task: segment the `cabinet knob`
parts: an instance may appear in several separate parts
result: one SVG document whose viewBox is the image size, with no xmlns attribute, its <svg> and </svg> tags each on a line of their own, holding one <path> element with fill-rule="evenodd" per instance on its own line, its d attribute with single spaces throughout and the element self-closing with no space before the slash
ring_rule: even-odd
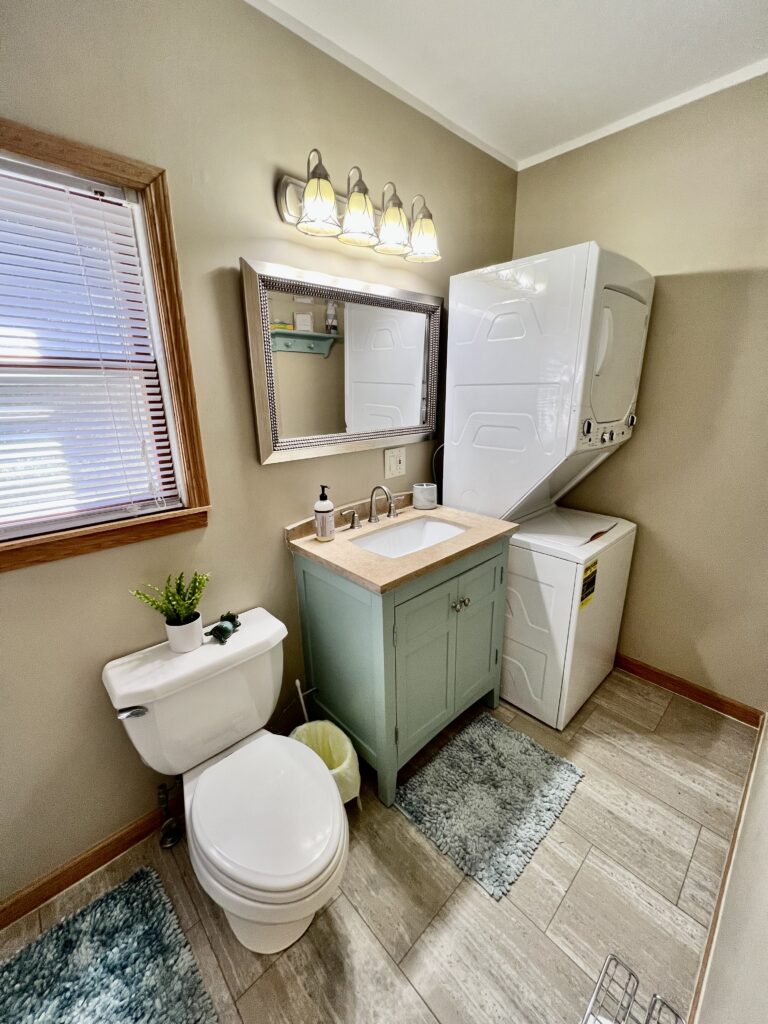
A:
<svg viewBox="0 0 768 1024">
<path fill-rule="evenodd" d="M 465 597 L 461 599 L 459 603 L 465 607 L 469 606 L 471 602 L 471 600 L 469 597 Z"/>
<path fill-rule="evenodd" d="M 451 603 L 451 608 L 458 613 L 462 611 L 463 604 L 464 603 L 461 601 Z"/>
</svg>

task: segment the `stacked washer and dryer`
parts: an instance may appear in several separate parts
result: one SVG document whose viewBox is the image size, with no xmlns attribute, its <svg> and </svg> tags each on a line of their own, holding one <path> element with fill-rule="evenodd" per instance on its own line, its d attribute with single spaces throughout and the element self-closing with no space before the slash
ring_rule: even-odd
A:
<svg viewBox="0 0 768 1024">
<path fill-rule="evenodd" d="M 522 523 L 510 542 L 507 579 L 507 604 L 501 694 L 514 705 L 561 730 L 611 670 L 615 655 L 636 530 L 627 520 L 558 507 L 557 500 L 631 438 L 637 420 L 635 409 L 655 279 L 636 263 L 589 242 L 451 277 L 450 285 L 443 496 L 444 504 Z"/>
</svg>

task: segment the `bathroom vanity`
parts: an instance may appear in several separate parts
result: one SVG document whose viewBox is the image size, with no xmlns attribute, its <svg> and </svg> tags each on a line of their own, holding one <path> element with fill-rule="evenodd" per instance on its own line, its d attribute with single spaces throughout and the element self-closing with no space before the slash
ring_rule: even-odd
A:
<svg viewBox="0 0 768 1024">
<path fill-rule="evenodd" d="M 341 529 L 333 543 L 320 543 L 312 536 L 299 536 L 304 523 L 286 531 L 297 575 L 306 672 L 319 716 L 335 721 L 352 739 L 361 757 L 378 772 L 378 797 L 388 806 L 394 801 L 397 770 L 456 716 L 481 697 L 492 707 L 498 706 L 508 537 L 516 528 L 515 524 L 444 507 L 422 512 L 409 507 L 401 511 L 396 519 L 383 519 L 360 530 Z"/>
</svg>

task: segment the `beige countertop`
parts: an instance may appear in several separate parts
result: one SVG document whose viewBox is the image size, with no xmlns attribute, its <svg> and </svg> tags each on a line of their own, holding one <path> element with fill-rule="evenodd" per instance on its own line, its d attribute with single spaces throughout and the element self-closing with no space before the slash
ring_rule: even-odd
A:
<svg viewBox="0 0 768 1024">
<path fill-rule="evenodd" d="M 335 540 L 321 543 L 314 536 L 313 518 L 286 528 L 286 540 L 290 549 L 307 557 L 346 578 L 374 592 L 384 593 L 484 546 L 515 533 L 518 524 L 443 506 L 430 510 L 416 510 L 410 504 L 410 494 L 398 498 L 398 516 L 393 521 L 380 511 L 380 521 L 376 524 L 367 523 L 368 502 L 350 503 L 349 508 L 356 507 L 360 513 L 362 529 L 352 531 L 345 523 L 337 526 Z M 385 557 L 355 545 L 353 541 L 419 518 L 424 518 L 448 522 L 463 527 L 465 532 L 429 547 L 397 558 Z"/>
</svg>

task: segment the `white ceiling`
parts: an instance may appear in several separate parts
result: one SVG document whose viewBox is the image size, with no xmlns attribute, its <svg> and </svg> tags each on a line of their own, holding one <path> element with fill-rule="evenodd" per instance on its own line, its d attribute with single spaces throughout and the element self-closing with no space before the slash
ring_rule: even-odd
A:
<svg viewBox="0 0 768 1024">
<path fill-rule="evenodd" d="M 768 71 L 768 0 L 248 0 L 252 5 L 366 77 L 511 166 L 520 169 L 726 87 Z"/>
</svg>

